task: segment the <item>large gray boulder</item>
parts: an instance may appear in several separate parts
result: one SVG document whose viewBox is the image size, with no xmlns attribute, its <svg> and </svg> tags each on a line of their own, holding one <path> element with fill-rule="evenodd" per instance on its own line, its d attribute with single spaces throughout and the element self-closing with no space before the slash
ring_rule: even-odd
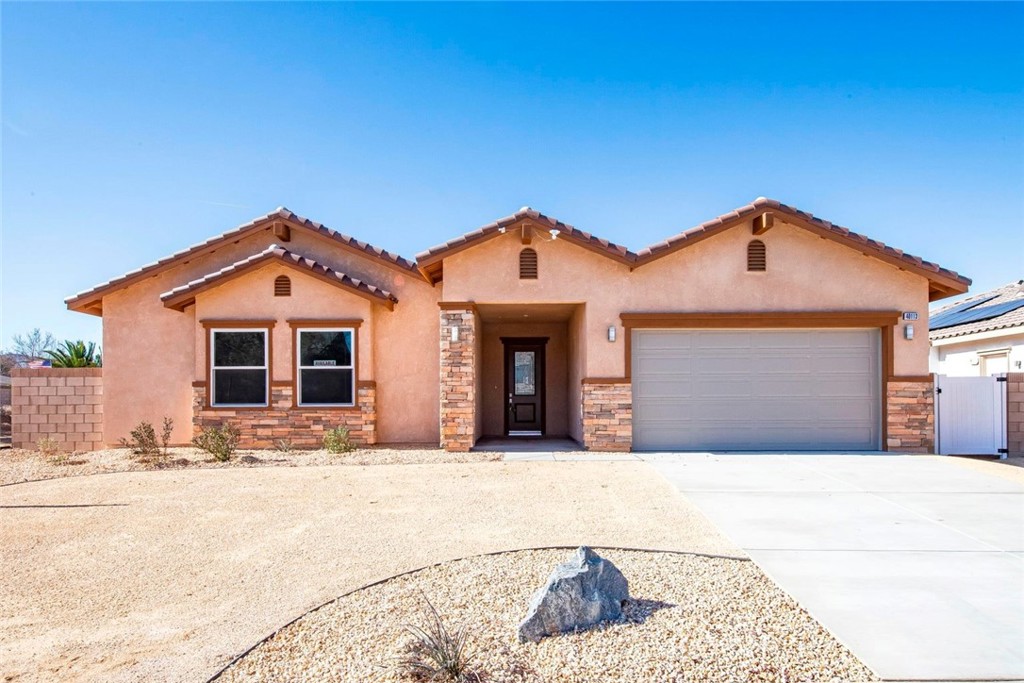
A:
<svg viewBox="0 0 1024 683">
<path fill-rule="evenodd" d="M 538 642 L 546 636 L 589 627 L 603 621 L 620 619 L 622 602 L 628 598 L 628 581 L 611 562 L 600 557 L 587 546 L 580 546 L 568 561 L 557 566 L 543 587 L 534 594 L 527 615 L 518 628 L 519 642 Z"/>
</svg>

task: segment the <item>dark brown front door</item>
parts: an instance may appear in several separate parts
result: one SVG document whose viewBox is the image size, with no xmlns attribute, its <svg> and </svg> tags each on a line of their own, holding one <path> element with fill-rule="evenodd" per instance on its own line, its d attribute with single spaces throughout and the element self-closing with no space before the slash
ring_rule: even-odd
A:
<svg viewBox="0 0 1024 683">
<path fill-rule="evenodd" d="M 505 366 L 505 433 L 511 436 L 542 436 L 545 429 L 545 348 L 548 338 L 519 338 L 503 337 Z"/>
</svg>

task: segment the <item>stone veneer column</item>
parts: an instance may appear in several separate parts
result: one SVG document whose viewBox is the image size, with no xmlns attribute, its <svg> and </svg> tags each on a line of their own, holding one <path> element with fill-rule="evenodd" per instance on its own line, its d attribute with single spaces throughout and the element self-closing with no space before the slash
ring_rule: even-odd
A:
<svg viewBox="0 0 1024 683">
<path fill-rule="evenodd" d="M 888 381 L 886 385 L 887 397 L 887 449 L 892 452 L 915 453 L 934 453 L 934 383 L 931 379 L 927 381 Z"/>
<path fill-rule="evenodd" d="M 440 314 L 440 446 L 448 451 L 469 451 L 474 444 L 475 412 L 476 403 L 475 368 L 476 315 L 473 304 L 455 304 L 442 302 Z M 458 328 L 458 341 L 452 341 L 452 328 Z"/>
<path fill-rule="evenodd" d="M 632 392 L 631 385 L 628 380 L 621 382 L 600 382 L 584 381 L 582 388 L 582 414 L 584 447 L 588 450 L 626 452 L 630 451 L 632 446 Z"/>
<path fill-rule="evenodd" d="M 1007 443 L 1008 455 L 1012 457 L 1024 456 L 1024 373 L 1016 372 L 1007 374 Z"/>
</svg>

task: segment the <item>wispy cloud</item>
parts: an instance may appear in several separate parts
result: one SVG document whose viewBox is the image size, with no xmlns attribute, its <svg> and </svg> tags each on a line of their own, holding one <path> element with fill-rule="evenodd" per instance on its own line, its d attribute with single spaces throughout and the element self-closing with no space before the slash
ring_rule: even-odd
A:
<svg viewBox="0 0 1024 683">
<path fill-rule="evenodd" d="M 30 137 L 30 132 L 26 129 L 21 127 L 7 120 L 3 121 L 3 125 L 8 129 L 17 135 L 23 137 Z"/>
</svg>

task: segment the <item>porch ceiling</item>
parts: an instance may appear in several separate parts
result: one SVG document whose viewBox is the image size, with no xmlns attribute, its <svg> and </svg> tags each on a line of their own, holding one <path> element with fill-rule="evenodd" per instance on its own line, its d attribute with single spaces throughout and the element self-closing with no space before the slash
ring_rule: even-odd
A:
<svg viewBox="0 0 1024 683">
<path fill-rule="evenodd" d="M 576 307 L 583 304 L 566 303 L 548 304 L 517 304 L 477 304 L 476 307 L 482 321 L 486 323 L 499 323 L 522 322 L 538 323 L 567 322 L 571 318 Z"/>
</svg>

